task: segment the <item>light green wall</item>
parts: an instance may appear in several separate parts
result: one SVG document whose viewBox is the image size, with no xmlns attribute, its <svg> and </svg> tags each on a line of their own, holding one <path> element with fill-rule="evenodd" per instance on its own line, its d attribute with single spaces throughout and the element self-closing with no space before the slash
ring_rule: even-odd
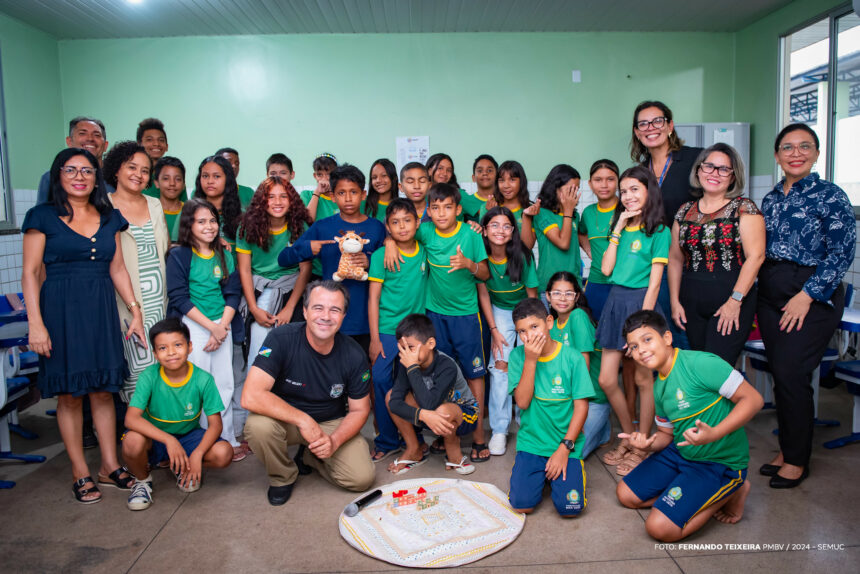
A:
<svg viewBox="0 0 860 574">
<path fill-rule="evenodd" d="M 40 177 L 50 166 L 51 161 L 58 150 L 65 146 L 57 42 L 53 37 L 0 13 L 0 55 L 2 59 L 2 70 L 10 176 L 13 189 L 36 189 Z"/>
<path fill-rule="evenodd" d="M 773 140 L 777 133 L 778 79 L 778 40 L 781 35 L 801 24 L 840 5 L 846 4 L 844 0 L 796 0 L 786 7 L 767 16 L 735 34 L 735 66 L 734 121 L 753 123 L 751 130 L 751 175 L 774 175 Z"/>
<path fill-rule="evenodd" d="M 459 179 L 468 181 L 474 156 L 489 152 L 499 160 L 520 159 L 531 179 L 542 179 L 554 164 L 568 161 L 585 173 L 593 160 L 606 156 L 627 165 L 632 109 L 646 97 L 666 100 L 680 122 L 732 120 L 734 45 L 733 34 L 677 33 L 486 33 L 472 34 L 254 36 L 111 40 L 60 41 L 59 52 L 63 91 L 63 117 L 92 112 L 106 121 L 111 142 L 133 137 L 139 119 L 157 116 L 166 123 L 170 148 L 194 173 L 201 158 L 222 146 L 238 147 L 243 162 L 239 182 L 254 186 L 264 174 L 265 158 L 279 150 L 293 158 L 299 186 L 313 183 L 310 164 L 314 155 L 326 150 L 366 171 L 376 157 L 395 157 L 395 136 L 430 135 L 431 151 L 445 151 L 454 157 Z M 571 69 L 582 69 L 582 84 L 571 83 Z"/>
</svg>

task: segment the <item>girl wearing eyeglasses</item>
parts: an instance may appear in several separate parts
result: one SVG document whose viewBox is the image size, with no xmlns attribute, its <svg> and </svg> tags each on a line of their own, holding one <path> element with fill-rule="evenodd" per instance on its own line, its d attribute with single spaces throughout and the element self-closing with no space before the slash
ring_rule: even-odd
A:
<svg viewBox="0 0 860 574">
<path fill-rule="evenodd" d="M 849 198 L 842 189 L 812 171 L 819 156 L 819 140 L 815 132 L 805 124 L 790 124 L 779 133 L 774 144 L 775 157 L 785 176 L 762 201 L 766 230 L 766 259 L 759 273 L 758 321 L 775 385 L 780 451 L 771 462 L 760 467 L 760 473 L 771 477 L 770 486 L 774 488 L 791 488 L 800 484 L 809 474 L 814 416 L 812 377 L 842 316 L 845 296 L 842 281 L 854 258 L 856 234 L 854 212 Z"/>
<path fill-rule="evenodd" d="M 611 436 L 610 409 L 607 398 L 599 384 L 599 376 L 601 368 L 602 351 L 595 337 L 597 323 L 591 310 L 586 295 L 579 286 L 574 275 L 568 271 L 559 271 L 552 275 L 546 287 L 546 295 L 550 305 L 550 310 L 555 319 L 550 334 L 553 339 L 582 353 L 594 388 L 594 398 L 589 399 L 588 414 L 582 431 L 585 436 L 582 452 L 583 460 L 598 446 L 609 441 Z"/>
<path fill-rule="evenodd" d="M 481 221 L 490 272 L 490 276 L 485 282 L 477 284 L 479 301 L 482 313 L 486 318 L 492 339 L 489 366 L 490 378 L 489 417 L 492 434 L 488 447 L 491 455 L 503 455 L 506 450 L 506 439 L 511 420 L 511 396 L 508 392 L 507 364 L 509 355 L 515 344 L 517 335 L 511 312 L 518 303 L 528 297 L 537 297 L 538 279 L 532 251 L 521 242 L 515 214 L 505 206 L 497 206 L 490 209 Z"/>
<path fill-rule="evenodd" d="M 684 203 L 674 217 L 668 271 L 672 319 L 680 329 L 685 330 L 692 349 L 716 354 L 730 364 L 735 363 L 748 337 L 754 318 L 756 301 L 755 280 L 764 258 L 765 242 L 764 218 L 753 201 L 743 196 L 745 182 L 743 162 L 735 149 L 723 143 L 717 143 L 699 154 L 689 178 L 693 195 L 699 199 Z"/>
</svg>

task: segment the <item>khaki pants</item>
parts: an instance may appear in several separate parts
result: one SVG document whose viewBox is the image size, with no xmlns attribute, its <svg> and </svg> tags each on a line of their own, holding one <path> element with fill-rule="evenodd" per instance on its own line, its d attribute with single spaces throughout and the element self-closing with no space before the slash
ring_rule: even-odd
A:
<svg viewBox="0 0 860 574">
<path fill-rule="evenodd" d="M 249 413 L 245 426 L 245 437 L 256 456 L 261 460 L 266 468 L 271 486 L 282 486 L 295 483 L 298 476 L 297 466 L 287 452 L 288 446 L 296 444 L 308 445 L 295 425 L 254 413 Z M 374 483 L 375 471 L 370 456 L 367 441 L 358 433 L 339 447 L 330 458 L 321 460 L 307 450 L 304 459 L 307 464 L 315 469 L 329 482 L 348 490 L 360 492 L 367 490 Z M 343 418 L 319 423 L 324 433 L 330 434 L 337 428 Z"/>
</svg>

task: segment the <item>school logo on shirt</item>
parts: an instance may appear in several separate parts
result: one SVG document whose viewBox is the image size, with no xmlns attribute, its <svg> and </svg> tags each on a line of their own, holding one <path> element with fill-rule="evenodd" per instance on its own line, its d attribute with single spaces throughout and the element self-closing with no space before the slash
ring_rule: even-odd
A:
<svg viewBox="0 0 860 574">
<path fill-rule="evenodd" d="M 562 343 L 566 346 L 570 346 L 568 333 L 564 333 L 562 340 Z"/>
<path fill-rule="evenodd" d="M 258 356 L 269 357 L 270 357 L 271 353 L 272 353 L 272 349 L 264 346 L 262 346 L 258 352 Z"/>
<path fill-rule="evenodd" d="M 679 388 L 676 392 L 676 397 L 678 401 L 678 409 L 685 409 L 690 407 L 690 403 L 685 400 L 683 391 Z"/>
<path fill-rule="evenodd" d="M 222 276 L 222 270 L 220 266 L 221 265 L 215 265 L 213 269 L 213 274 L 216 278 L 220 279 Z"/>
<path fill-rule="evenodd" d="M 187 403 L 185 407 L 185 411 L 184 415 L 186 416 L 190 416 L 194 415 L 194 411 L 193 406 L 190 402 L 188 403 Z"/>
<path fill-rule="evenodd" d="M 343 392 L 344 388 L 344 384 L 333 384 L 330 389 L 330 398 L 337 398 L 341 396 Z"/>
<path fill-rule="evenodd" d="M 553 387 L 551 389 L 552 394 L 564 394 L 565 390 L 562 385 L 563 381 L 561 375 L 557 375 L 553 377 L 552 382 Z"/>
<path fill-rule="evenodd" d="M 482 359 L 477 356 L 473 358 L 472 364 L 475 369 L 480 369 L 483 363 Z"/>
<path fill-rule="evenodd" d="M 572 489 L 567 493 L 566 498 L 568 502 L 575 505 L 579 503 L 580 499 L 580 495 L 576 489 Z"/>
<path fill-rule="evenodd" d="M 423 274 L 426 270 L 426 263 L 424 262 L 422 262 L 420 266 L 420 270 L 422 273 Z"/>
<path fill-rule="evenodd" d="M 638 238 L 631 243 L 631 251 L 635 253 L 636 252 L 638 252 L 641 248 L 642 247 L 641 242 Z"/>
<path fill-rule="evenodd" d="M 370 372 L 369 370 L 364 372 L 361 378 L 362 382 L 365 382 L 369 380 L 370 376 Z"/>
</svg>

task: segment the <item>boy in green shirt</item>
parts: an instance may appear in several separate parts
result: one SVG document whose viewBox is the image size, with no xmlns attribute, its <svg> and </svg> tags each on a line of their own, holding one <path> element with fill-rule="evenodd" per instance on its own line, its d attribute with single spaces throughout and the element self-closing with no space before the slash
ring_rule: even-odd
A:
<svg viewBox="0 0 860 574">
<path fill-rule="evenodd" d="M 457 219 L 462 210 L 459 190 L 451 184 L 437 183 L 430 188 L 428 208 L 432 221 L 420 224 L 416 237 L 426 250 L 429 272 L 426 302 L 427 316 L 433 321 L 439 350 L 457 360 L 479 405 L 484 403 L 484 377 L 486 373 L 477 296 L 477 282 L 490 278 L 486 252 L 481 235 Z M 489 450 L 484 441 L 483 421 L 481 417 L 475 431 L 470 459 L 474 462 L 484 462 L 490 458 Z M 386 242 L 386 268 L 395 269 L 403 260 L 390 237 Z M 430 448 L 432 452 L 441 454 L 444 450 L 438 441 Z"/>
<path fill-rule="evenodd" d="M 240 164 L 239 153 L 235 148 L 225 147 L 218 150 L 215 155 L 222 156 L 230 163 L 237 181 L 238 193 L 242 211 L 248 209 L 256 189 L 238 184 L 238 177 L 240 169 Z"/>
<path fill-rule="evenodd" d="M 395 336 L 398 323 L 410 314 L 423 314 L 425 310 L 425 294 L 428 270 L 426 252 L 414 238 L 418 227 L 418 217 L 413 204 L 405 198 L 393 198 L 385 211 L 385 222 L 388 233 L 404 260 L 398 271 L 387 271 L 384 266 L 384 250 L 380 249 L 372 254 L 368 274 L 369 285 L 368 316 L 371 342 L 369 348 L 375 397 L 374 410 L 377 432 L 371 457 L 375 463 L 401 450 L 401 438 L 383 399 L 393 386 L 393 368 L 398 352 L 398 342 Z"/>
<path fill-rule="evenodd" d="M 154 184 L 159 193 L 159 199 L 161 203 L 171 242 L 177 242 L 180 214 L 184 203 L 180 198 L 185 192 L 185 165 L 176 157 L 164 156 L 155 163 L 153 177 Z"/>
<path fill-rule="evenodd" d="M 313 176 L 317 184 L 316 190 L 303 190 L 300 195 L 314 221 L 323 219 L 339 212 L 338 207 L 331 195 L 330 174 L 338 165 L 335 155 L 328 153 L 322 153 L 313 160 Z"/>
<path fill-rule="evenodd" d="M 418 162 L 410 162 L 403 166 L 400 171 L 399 188 L 404 195 L 413 205 L 416 211 L 419 223 L 423 223 L 430 220 L 429 210 L 427 204 L 427 195 L 430 188 L 430 177 L 426 167 L 422 164 Z"/>
<path fill-rule="evenodd" d="M 540 299 L 528 298 L 517 304 L 511 315 L 522 344 L 510 352 L 508 373 L 509 389 L 522 413 L 516 447 L 517 453 L 510 481 L 509 501 L 518 512 L 531 513 L 541 500 L 544 486 L 549 481 L 555 508 L 562 517 L 570 518 L 578 516 L 585 509 L 585 472 L 581 449 L 586 438 L 581 431 L 587 416 L 589 399 L 595 395 L 582 355 L 550 337 L 553 320 Z"/>
<path fill-rule="evenodd" d="M 653 508 L 646 520 L 646 531 L 655 539 L 664 542 L 676 542 L 698 530 L 713 516 L 725 524 L 740 521 L 750 486 L 746 479 L 750 451 L 743 426 L 764 406 L 762 396 L 730 365 L 715 355 L 703 352 L 680 350 L 673 347 L 671 333 L 664 317 L 652 310 L 641 310 L 626 319 L 623 329 L 631 355 L 636 362 L 660 373 L 653 388 L 658 431 L 650 437 L 642 433 L 621 434 L 633 447 L 656 453 L 640 464 L 617 485 L 617 495 L 620 502 L 630 508 Z"/>
<path fill-rule="evenodd" d="M 222 425 L 220 413 L 224 407 L 213 377 L 187 360 L 192 348 L 188 327 L 178 318 L 169 318 L 158 322 L 150 329 L 149 338 L 158 363 L 143 371 L 128 407 L 125 422 L 127 430 L 122 440 L 123 456 L 136 480 L 128 500 L 129 510 L 144 510 L 152 504 L 152 480 L 147 466 L 154 468 L 166 459 L 176 476 L 177 486 L 184 492 L 193 492 L 199 489 L 202 477 L 202 466 L 222 468 L 230 464 L 233 454 L 230 444 L 220 438 Z M 199 422 L 201 413 L 207 417 L 208 429 L 201 429 Z"/>
<path fill-rule="evenodd" d="M 498 164 L 490 154 L 481 154 L 473 161 L 473 170 L 472 181 L 476 183 L 477 189 L 474 194 L 469 194 L 460 189 L 461 194 L 462 216 L 467 220 L 480 222 L 481 208 L 487 208 L 487 201 L 492 198 L 496 183 Z"/>
</svg>

